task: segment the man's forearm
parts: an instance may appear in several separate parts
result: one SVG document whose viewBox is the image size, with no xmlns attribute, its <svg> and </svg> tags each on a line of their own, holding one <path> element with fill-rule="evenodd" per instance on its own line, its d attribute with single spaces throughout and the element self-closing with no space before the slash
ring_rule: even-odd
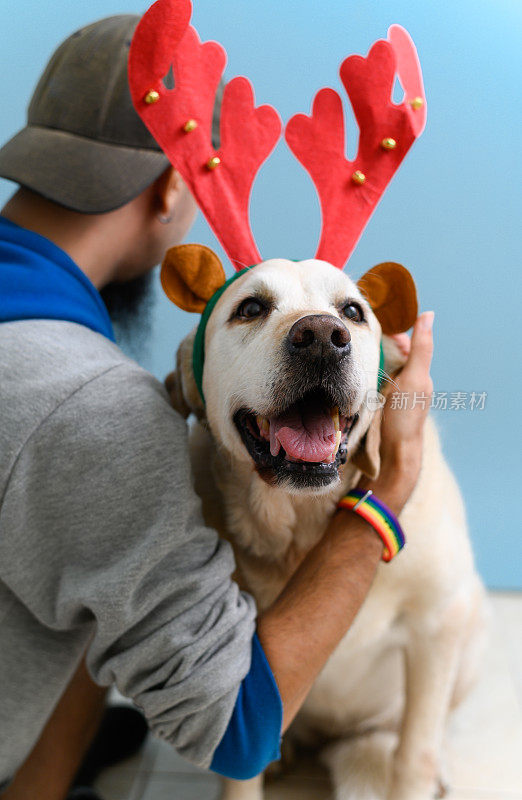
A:
<svg viewBox="0 0 522 800">
<path fill-rule="evenodd" d="M 283 703 L 283 731 L 287 728 L 302 704 L 315 679 L 339 642 L 351 626 L 370 588 L 382 554 L 383 544 L 371 526 L 358 516 L 348 511 L 340 510 L 334 516 L 321 540 L 307 556 L 274 604 L 258 619 L 258 634 L 278 685 Z M 389 480 L 384 476 L 376 484 L 366 483 L 387 504 L 398 514 L 409 495 L 408 482 L 395 476 Z"/>
<path fill-rule="evenodd" d="M 302 704 L 315 679 L 340 640 L 351 625 L 370 588 L 382 551 L 382 543 L 367 522 L 347 511 L 339 511 L 332 520 L 322 540 L 306 557 L 275 603 L 258 620 L 258 634 L 278 685 L 283 704 L 283 731 L 287 728 Z"/>
</svg>

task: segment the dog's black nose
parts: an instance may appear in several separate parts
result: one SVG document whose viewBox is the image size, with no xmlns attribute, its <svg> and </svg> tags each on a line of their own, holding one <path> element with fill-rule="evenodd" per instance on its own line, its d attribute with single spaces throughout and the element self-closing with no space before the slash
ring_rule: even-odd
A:
<svg viewBox="0 0 522 800">
<path fill-rule="evenodd" d="M 340 359 L 349 354 L 351 347 L 351 338 L 349 330 L 339 319 L 331 315 L 322 314 L 306 316 L 298 320 L 289 331 L 286 342 L 288 351 L 293 355 L 301 354 L 312 357 L 333 357 Z"/>
</svg>

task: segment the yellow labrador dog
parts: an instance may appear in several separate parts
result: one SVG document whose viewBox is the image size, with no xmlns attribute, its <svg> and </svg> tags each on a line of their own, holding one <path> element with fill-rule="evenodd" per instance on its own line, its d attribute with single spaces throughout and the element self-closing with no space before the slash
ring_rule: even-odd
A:
<svg viewBox="0 0 522 800">
<path fill-rule="evenodd" d="M 307 260 L 296 263 L 277 259 L 263 262 L 230 284 L 214 307 L 206 328 L 202 400 L 195 381 L 192 360 L 194 332 L 179 345 L 176 371 L 167 379 L 174 406 L 186 417 L 192 412 L 198 419 L 192 430 L 193 471 L 207 521 L 232 543 L 237 563 L 237 581 L 255 597 L 260 610 L 266 609 L 276 598 L 306 553 L 318 542 L 341 496 L 354 486 L 363 472 L 373 477 L 378 473 L 380 413 L 373 408 L 379 368 L 381 324 L 358 286 L 343 272 L 323 261 Z M 463 504 L 455 479 L 444 461 L 433 422 L 426 423 L 423 464 L 419 481 L 400 518 L 408 542 L 405 548 L 390 564 L 382 563 L 359 615 L 321 673 L 287 736 L 324 748 L 323 756 L 330 768 L 337 800 L 427 800 L 434 796 L 441 771 L 441 752 L 449 711 L 464 697 L 477 671 L 485 627 L 484 591 L 474 567 Z M 225 781 L 226 800 L 262 800 L 262 776 L 246 782 Z M 403 362 L 394 341 L 383 337 L 386 373 L 395 373 Z M 401 297 L 391 301 L 391 313 L 400 312 Z"/>
</svg>

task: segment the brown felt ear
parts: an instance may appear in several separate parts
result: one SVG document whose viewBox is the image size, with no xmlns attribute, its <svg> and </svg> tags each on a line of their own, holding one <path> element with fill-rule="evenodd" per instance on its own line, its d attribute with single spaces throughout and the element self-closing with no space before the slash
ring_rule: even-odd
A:
<svg viewBox="0 0 522 800">
<path fill-rule="evenodd" d="M 370 304 L 381 326 L 383 334 L 389 335 L 406 331 L 413 325 L 418 315 L 418 308 L 416 288 L 412 277 L 406 268 L 395 262 L 384 262 L 376 266 L 363 275 L 358 282 L 359 288 Z"/>
<path fill-rule="evenodd" d="M 160 274 L 162 286 L 168 298 L 180 308 L 187 311 L 201 313 L 212 296 L 226 281 L 225 273 L 219 257 L 208 247 L 198 244 L 183 244 L 171 248 L 167 251 L 163 260 Z"/>
</svg>

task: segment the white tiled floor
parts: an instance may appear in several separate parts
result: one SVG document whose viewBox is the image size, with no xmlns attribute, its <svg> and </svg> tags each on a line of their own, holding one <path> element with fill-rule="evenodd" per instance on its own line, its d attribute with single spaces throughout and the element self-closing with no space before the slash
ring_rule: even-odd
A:
<svg viewBox="0 0 522 800">
<path fill-rule="evenodd" d="M 491 638 L 480 681 L 475 690 L 454 715 L 451 726 L 449 761 L 452 788 L 448 797 L 454 800 L 522 800 L 522 593 L 491 593 L 494 615 Z M 220 800 L 220 786 L 218 778 L 196 769 L 176 755 L 165 743 L 150 738 L 141 754 L 125 763 L 105 772 L 97 784 L 105 800 Z M 299 764 L 292 774 L 272 779 L 267 785 L 266 800 L 332 800 L 327 774 L 316 764 Z"/>
</svg>

